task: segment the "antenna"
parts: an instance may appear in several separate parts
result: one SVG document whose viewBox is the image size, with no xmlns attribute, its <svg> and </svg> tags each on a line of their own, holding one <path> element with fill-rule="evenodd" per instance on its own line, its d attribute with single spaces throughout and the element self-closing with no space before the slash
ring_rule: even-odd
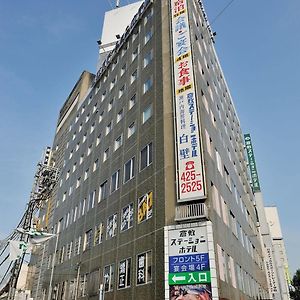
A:
<svg viewBox="0 0 300 300">
<path fill-rule="evenodd" d="M 120 4 L 120 0 L 116 0 L 116 8 L 118 8 Z"/>
</svg>

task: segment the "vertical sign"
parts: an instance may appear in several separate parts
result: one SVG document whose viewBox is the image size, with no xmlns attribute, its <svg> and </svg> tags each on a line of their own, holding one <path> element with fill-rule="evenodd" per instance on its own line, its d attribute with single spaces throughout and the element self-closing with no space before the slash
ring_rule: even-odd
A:
<svg viewBox="0 0 300 300">
<path fill-rule="evenodd" d="M 252 188 L 254 192 L 260 192 L 260 187 L 257 169 L 254 155 L 253 148 L 251 140 L 250 134 L 245 134 L 244 136 L 245 144 L 248 160 L 250 172 L 252 183 Z"/>
<path fill-rule="evenodd" d="M 169 259 L 168 282 L 170 287 L 169 292 L 170 299 L 175 299 L 181 295 L 189 295 L 198 296 L 199 299 L 211 299 L 211 277 L 209 260 L 207 234 L 207 230 L 206 226 L 197 226 L 195 227 L 176 229 L 170 229 L 168 232 L 168 261 Z"/>
<path fill-rule="evenodd" d="M 191 53 L 192 53 L 190 37 L 188 14 L 187 0 L 171 0 L 171 4 L 173 59 L 174 94 L 175 118 L 177 135 L 176 140 L 178 167 L 178 201 L 181 202 L 197 199 L 205 198 L 202 156 L 201 150 L 199 128 L 199 123 L 197 111 L 197 102 L 195 90 L 195 86 Z"/>
</svg>

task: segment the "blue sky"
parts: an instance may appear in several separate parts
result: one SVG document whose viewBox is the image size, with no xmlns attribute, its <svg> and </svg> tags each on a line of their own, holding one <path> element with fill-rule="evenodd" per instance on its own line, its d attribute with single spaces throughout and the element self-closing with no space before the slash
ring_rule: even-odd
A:
<svg viewBox="0 0 300 300">
<path fill-rule="evenodd" d="M 103 12 L 110 9 L 110 0 L 52 0 L 0 1 L 0 185 L 0 239 L 16 226 L 29 198 L 36 164 L 40 158 L 44 148 L 52 143 L 58 111 L 81 73 L 84 69 L 95 72 L 98 51 L 96 42 L 101 32 Z M 298 91 L 300 63 L 299 51 L 300 47 L 300 20 L 299 16 L 300 4 L 299 0 L 285 0 L 247 1 L 235 0 L 232 4 L 211 26 L 216 33 L 216 48 L 241 121 L 243 131 L 251 133 L 254 146 L 260 180 L 266 205 L 278 205 L 292 273 L 300 266 L 299 250 L 300 246 L 300 207 L 297 189 L 300 179 L 299 151 L 300 145 L 298 134 L 299 129 L 300 95 Z M 213 20 L 230 0 L 205 0 L 205 4 L 209 19 Z M 124 4 L 132 1 L 122 0 Z"/>
</svg>

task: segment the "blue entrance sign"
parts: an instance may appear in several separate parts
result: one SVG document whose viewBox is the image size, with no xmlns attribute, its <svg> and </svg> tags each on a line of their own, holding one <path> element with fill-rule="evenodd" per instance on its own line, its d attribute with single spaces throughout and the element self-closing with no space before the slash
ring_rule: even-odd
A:
<svg viewBox="0 0 300 300">
<path fill-rule="evenodd" d="M 208 271 L 210 270 L 209 265 L 209 257 L 208 253 L 199 253 L 197 254 L 186 255 L 174 256 L 170 256 L 169 259 L 169 273 L 187 272 L 204 271 Z"/>
</svg>

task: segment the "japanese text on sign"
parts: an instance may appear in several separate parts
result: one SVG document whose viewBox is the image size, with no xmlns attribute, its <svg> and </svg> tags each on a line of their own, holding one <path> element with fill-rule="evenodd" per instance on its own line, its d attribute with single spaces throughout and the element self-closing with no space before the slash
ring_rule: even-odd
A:
<svg viewBox="0 0 300 300">
<path fill-rule="evenodd" d="M 199 123 L 197 111 L 197 102 L 194 84 L 194 76 L 192 64 L 191 47 L 190 35 L 188 21 L 187 0 L 172 0 L 172 33 L 174 61 L 173 65 L 175 105 L 177 137 L 176 148 L 177 146 L 178 174 L 178 201 L 186 201 L 196 199 L 200 199 L 205 196 L 204 185 L 204 179 L 199 127 Z"/>
</svg>

